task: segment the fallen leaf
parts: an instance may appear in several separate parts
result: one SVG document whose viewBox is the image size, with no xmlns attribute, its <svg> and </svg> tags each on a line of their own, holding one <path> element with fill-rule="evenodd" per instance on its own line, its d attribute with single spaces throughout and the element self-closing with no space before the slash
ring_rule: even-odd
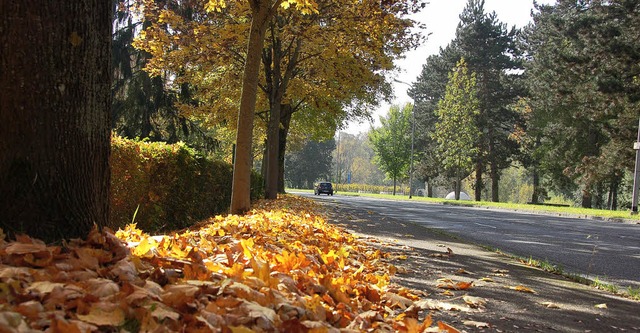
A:
<svg viewBox="0 0 640 333">
<path fill-rule="evenodd" d="M 461 332 L 448 324 L 441 321 L 438 321 L 437 325 L 440 330 L 445 332 L 448 333 L 459 333 Z"/>
<path fill-rule="evenodd" d="M 451 282 L 441 283 L 436 286 L 439 288 L 453 290 L 467 290 L 471 288 L 473 284 L 473 282 L 465 282 L 462 281 L 453 283 Z"/>
<path fill-rule="evenodd" d="M 485 306 L 487 302 L 485 299 L 478 297 L 471 296 L 465 295 L 463 298 L 464 302 L 469 306 L 473 308 L 481 308 Z"/>
<path fill-rule="evenodd" d="M 455 272 L 455 274 L 462 275 L 471 275 L 474 273 L 469 272 L 464 269 L 461 268 L 459 269 Z"/>
<path fill-rule="evenodd" d="M 429 299 L 421 300 L 414 303 L 414 306 L 420 309 L 425 310 L 453 311 L 460 312 L 465 312 L 469 311 L 468 309 L 451 303 L 442 302 L 437 300 Z"/>
<path fill-rule="evenodd" d="M 473 321 L 469 320 L 463 322 L 463 325 L 471 327 L 480 328 L 488 328 L 490 327 L 489 323 L 483 322 Z"/>
<path fill-rule="evenodd" d="M 533 289 L 520 285 L 516 286 L 510 286 L 506 288 L 520 292 L 528 293 L 532 293 L 534 294 L 536 293 Z"/>
<path fill-rule="evenodd" d="M 91 305 L 89 313 L 85 315 L 78 314 L 77 317 L 81 320 L 93 324 L 100 326 L 119 326 L 125 323 L 125 315 L 124 311 L 115 304 L 105 303 L 95 303 Z"/>
<path fill-rule="evenodd" d="M 60 287 L 64 287 L 64 284 L 60 283 L 55 283 L 48 281 L 39 281 L 31 284 L 27 289 L 29 291 L 35 291 L 41 294 L 46 294 L 50 293 L 56 288 Z"/>
<path fill-rule="evenodd" d="M 542 302 L 541 305 L 545 306 L 545 307 L 554 309 L 558 309 L 561 307 L 557 304 L 552 302 Z"/>
</svg>

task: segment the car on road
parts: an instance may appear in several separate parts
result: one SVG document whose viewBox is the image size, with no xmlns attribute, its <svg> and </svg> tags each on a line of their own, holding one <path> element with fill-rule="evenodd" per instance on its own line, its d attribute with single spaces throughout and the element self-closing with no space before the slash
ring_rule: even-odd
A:
<svg viewBox="0 0 640 333">
<path fill-rule="evenodd" d="M 314 195 L 319 195 L 323 193 L 333 196 L 333 188 L 331 183 L 329 182 L 319 182 L 314 188 Z"/>
</svg>

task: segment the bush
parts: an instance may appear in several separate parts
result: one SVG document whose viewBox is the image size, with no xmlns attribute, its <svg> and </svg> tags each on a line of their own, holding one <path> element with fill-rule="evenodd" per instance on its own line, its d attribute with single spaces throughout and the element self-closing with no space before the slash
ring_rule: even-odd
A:
<svg viewBox="0 0 640 333">
<path fill-rule="evenodd" d="M 140 229 L 150 232 L 156 232 L 182 229 L 211 216 L 227 212 L 231 199 L 232 166 L 224 162 L 211 160 L 201 156 L 183 144 L 150 143 L 125 139 L 114 136 L 112 140 L 111 165 L 110 226 L 114 229 L 120 228 L 131 222 L 135 213 L 135 221 Z M 256 199 L 262 195 L 262 181 L 260 175 L 252 174 L 252 199 Z"/>
</svg>

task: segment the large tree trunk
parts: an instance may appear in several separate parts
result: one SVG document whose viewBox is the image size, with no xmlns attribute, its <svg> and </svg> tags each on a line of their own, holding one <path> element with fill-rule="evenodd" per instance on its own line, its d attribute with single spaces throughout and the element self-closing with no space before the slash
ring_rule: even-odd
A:
<svg viewBox="0 0 640 333">
<path fill-rule="evenodd" d="M 110 125 L 109 119 L 111 102 L 110 81 L 111 2 L 100 0 L 75 0 L 58 2 L 42 2 L 0 1 L 0 131 L 0 227 L 11 237 L 22 233 L 51 242 L 72 238 L 84 238 L 94 225 L 103 226 L 108 224 Z"/>
<path fill-rule="evenodd" d="M 236 139 L 236 150 L 233 177 L 230 213 L 235 214 L 240 214 L 250 210 L 250 180 L 251 176 L 253 125 L 261 58 L 261 53 L 264 43 L 264 38 L 270 11 L 270 4 L 264 1 L 260 2 L 252 2 L 252 17 L 250 33 L 244 72 Z"/>
</svg>

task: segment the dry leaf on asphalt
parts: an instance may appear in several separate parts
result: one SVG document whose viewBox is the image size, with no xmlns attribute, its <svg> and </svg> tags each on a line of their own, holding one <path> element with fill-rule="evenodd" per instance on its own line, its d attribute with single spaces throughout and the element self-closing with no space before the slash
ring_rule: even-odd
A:
<svg viewBox="0 0 640 333">
<path fill-rule="evenodd" d="M 516 286 L 512 286 L 506 287 L 506 288 L 520 292 L 529 293 L 535 294 L 536 293 L 533 289 L 520 285 Z"/>
<path fill-rule="evenodd" d="M 490 327 L 489 323 L 468 320 L 463 322 L 463 325 L 476 328 L 488 328 Z"/>
</svg>

